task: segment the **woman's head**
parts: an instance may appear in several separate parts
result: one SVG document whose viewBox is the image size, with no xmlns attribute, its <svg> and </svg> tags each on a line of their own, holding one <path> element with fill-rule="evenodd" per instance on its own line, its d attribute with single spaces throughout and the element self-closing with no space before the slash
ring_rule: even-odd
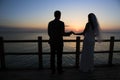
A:
<svg viewBox="0 0 120 80">
<path fill-rule="evenodd" d="M 96 17 L 94 13 L 90 13 L 88 16 L 88 21 L 92 24 L 92 28 L 95 29 L 97 27 L 99 27 L 99 24 Z"/>
<path fill-rule="evenodd" d="M 90 22 L 92 22 L 97 21 L 96 17 L 94 13 L 90 13 L 88 16 L 89 23 Z"/>
<path fill-rule="evenodd" d="M 88 18 L 89 24 L 90 22 L 94 31 L 97 36 L 100 36 L 100 29 L 99 24 L 97 20 L 96 15 L 94 13 L 90 13 L 88 16 Z"/>
</svg>

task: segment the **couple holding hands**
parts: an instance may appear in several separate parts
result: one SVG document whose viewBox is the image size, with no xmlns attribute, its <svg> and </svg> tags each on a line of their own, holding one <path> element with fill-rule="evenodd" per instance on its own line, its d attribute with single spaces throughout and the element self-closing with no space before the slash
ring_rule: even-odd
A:
<svg viewBox="0 0 120 80">
<path fill-rule="evenodd" d="M 88 16 L 88 21 L 83 32 L 79 33 L 75 33 L 71 31 L 72 32 L 65 32 L 65 27 L 64 22 L 60 21 L 61 13 L 61 12 L 57 10 L 57 11 L 54 12 L 54 15 L 55 19 L 49 22 L 48 27 L 49 42 L 50 46 L 51 54 L 50 60 L 51 66 L 52 74 L 54 74 L 56 70 L 55 65 L 55 53 L 57 56 L 57 69 L 58 73 L 62 74 L 63 70 L 62 69 L 62 61 L 63 45 L 64 47 L 63 40 L 63 36 L 70 36 L 71 34 L 80 35 L 84 35 L 83 47 L 82 49 L 80 64 L 80 71 L 86 72 L 93 71 L 94 69 L 94 49 L 95 41 L 95 37 L 99 38 L 100 35 L 99 24 L 96 17 L 94 13 L 90 13 Z"/>
</svg>

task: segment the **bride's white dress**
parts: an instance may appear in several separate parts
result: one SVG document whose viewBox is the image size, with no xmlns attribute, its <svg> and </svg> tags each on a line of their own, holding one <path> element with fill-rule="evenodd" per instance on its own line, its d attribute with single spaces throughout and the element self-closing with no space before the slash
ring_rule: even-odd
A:
<svg viewBox="0 0 120 80">
<path fill-rule="evenodd" d="M 84 35 L 83 47 L 81 55 L 80 66 L 80 70 L 84 72 L 87 72 L 90 71 L 88 70 L 93 71 L 94 65 L 94 51 L 95 39 L 95 35 L 93 30 L 90 24 L 88 24 L 86 25 L 87 29 Z"/>
</svg>

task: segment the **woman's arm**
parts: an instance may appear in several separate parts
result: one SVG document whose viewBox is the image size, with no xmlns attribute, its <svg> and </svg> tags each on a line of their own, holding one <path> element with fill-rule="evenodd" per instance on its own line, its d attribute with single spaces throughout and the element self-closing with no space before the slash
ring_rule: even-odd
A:
<svg viewBox="0 0 120 80">
<path fill-rule="evenodd" d="M 83 35 L 84 33 L 83 32 L 79 33 L 75 33 L 73 32 L 74 35 Z"/>
</svg>

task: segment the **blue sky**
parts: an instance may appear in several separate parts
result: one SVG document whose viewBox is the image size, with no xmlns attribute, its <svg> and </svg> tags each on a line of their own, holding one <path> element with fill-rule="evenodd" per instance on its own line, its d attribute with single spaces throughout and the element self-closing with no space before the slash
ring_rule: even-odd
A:
<svg viewBox="0 0 120 80">
<path fill-rule="evenodd" d="M 87 22 L 87 17 L 90 12 L 95 13 L 97 17 L 100 24 L 101 28 L 105 30 L 106 29 L 110 30 L 111 29 L 120 29 L 120 1 L 118 0 L 0 0 L 0 26 L 18 27 L 27 28 L 34 28 L 47 29 L 47 26 L 49 21 L 54 19 L 54 17 L 53 15 L 55 10 L 59 10 L 63 13 L 62 14 L 61 20 L 65 22 L 65 25 L 69 26 L 69 29 L 78 30 L 82 30 Z"/>
</svg>

